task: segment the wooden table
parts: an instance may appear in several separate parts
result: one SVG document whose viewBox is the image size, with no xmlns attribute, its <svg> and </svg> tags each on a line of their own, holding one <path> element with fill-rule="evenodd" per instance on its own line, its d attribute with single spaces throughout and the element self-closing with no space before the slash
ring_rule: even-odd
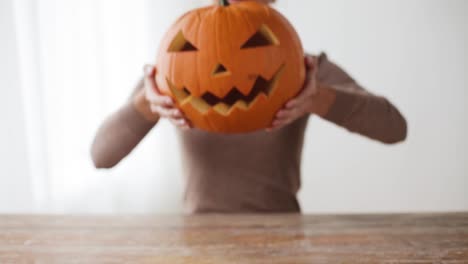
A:
<svg viewBox="0 0 468 264">
<path fill-rule="evenodd" d="M 468 263 L 468 213 L 455 214 L 391 215 L 352 215 L 334 216 L 266 215 L 262 216 L 248 215 L 214 215 L 177 217 L 129 216 L 0 216 L 0 263 L 173 263 Z"/>
</svg>

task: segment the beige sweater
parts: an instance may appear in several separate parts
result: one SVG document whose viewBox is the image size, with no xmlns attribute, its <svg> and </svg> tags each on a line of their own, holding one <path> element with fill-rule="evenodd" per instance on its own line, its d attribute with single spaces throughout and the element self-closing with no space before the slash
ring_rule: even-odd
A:
<svg viewBox="0 0 468 264">
<path fill-rule="evenodd" d="M 224 213 L 239 212 L 299 212 L 300 208 L 296 195 L 300 187 L 301 156 L 304 138 L 304 134 L 309 116 L 304 116 L 285 128 L 271 133 L 263 131 L 248 134 L 236 135 L 213 134 L 195 129 L 179 132 L 181 142 L 186 181 L 184 201 L 188 213 L 220 212 Z M 396 143 L 405 139 L 407 131 L 405 119 L 393 105 L 383 97 L 377 96 L 365 90 L 338 66 L 328 60 L 327 55 L 323 54 L 319 56 L 318 81 L 321 85 L 334 90 L 336 95 L 334 104 L 323 118 L 348 130 L 385 143 Z M 123 159 L 156 124 L 146 121 L 136 110 L 130 102 L 106 120 L 98 131 L 92 147 L 93 162 L 100 168 L 110 168 Z"/>
</svg>

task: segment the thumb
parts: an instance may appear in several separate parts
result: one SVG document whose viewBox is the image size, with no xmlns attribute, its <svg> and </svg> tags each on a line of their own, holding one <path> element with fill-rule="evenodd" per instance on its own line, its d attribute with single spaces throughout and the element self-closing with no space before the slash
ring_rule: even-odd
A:
<svg viewBox="0 0 468 264">
<path fill-rule="evenodd" d="M 146 64 L 144 67 L 144 71 L 145 77 L 154 77 L 156 73 L 156 71 L 157 71 L 155 66 L 150 64 Z"/>
</svg>

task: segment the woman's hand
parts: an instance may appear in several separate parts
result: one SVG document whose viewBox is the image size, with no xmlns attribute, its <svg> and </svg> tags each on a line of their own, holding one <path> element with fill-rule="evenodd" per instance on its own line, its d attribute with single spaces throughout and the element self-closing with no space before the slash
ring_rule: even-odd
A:
<svg viewBox="0 0 468 264">
<path fill-rule="evenodd" d="M 305 115 L 312 114 L 316 114 L 320 116 L 325 116 L 331 106 L 334 102 L 334 95 L 333 91 L 319 85 L 317 80 L 318 66 L 318 58 L 310 55 L 305 55 L 306 72 L 306 80 L 303 89 L 298 96 L 286 103 L 285 107 L 278 112 L 271 126 L 267 131 L 270 131 L 282 128 L 290 124 Z"/>
<path fill-rule="evenodd" d="M 168 96 L 162 95 L 159 90 L 155 81 L 155 77 L 157 70 L 153 65 L 146 65 L 144 69 L 145 74 L 144 81 L 144 86 L 145 94 L 146 98 L 149 102 L 151 112 L 155 113 L 161 117 L 169 119 L 173 124 L 180 128 L 185 130 L 190 129 L 190 125 L 188 121 L 183 114 L 175 105 L 172 98 Z"/>
<path fill-rule="evenodd" d="M 317 76 L 317 69 L 318 63 L 317 58 L 306 54 L 305 60 L 306 68 L 306 80 L 303 88 L 299 95 L 293 99 L 286 103 L 285 107 L 278 112 L 271 126 L 268 131 L 279 129 L 286 126 L 305 115 L 312 113 L 313 107 L 313 98 L 318 92 L 316 76 Z"/>
</svg>

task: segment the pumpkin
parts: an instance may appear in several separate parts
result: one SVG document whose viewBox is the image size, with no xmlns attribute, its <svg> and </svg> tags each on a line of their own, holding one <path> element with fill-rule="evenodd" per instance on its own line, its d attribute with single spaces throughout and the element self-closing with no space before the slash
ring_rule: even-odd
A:
<svg viewBox="0 0 468 264">
<path fill-rule="evenodd" d="M 193 10 L 180 17 L 166 34 L 160 46 L 156 63 L 158 70 L 156 81 L 161 93 L 171 96 L 176 104 L 195 127 L 208 131 L 223 133 L 245 133 L 269 127 L 277 113 L 287 101 L 297 95 L 303 85 L 305 78 L 304 54 L 300 39 L 291 24 L 278 12 L 267 5 L 252 1 L 245 1 L 230 5 L 225 1 L 220 1 L 220 4 Z"/>
</svg>

